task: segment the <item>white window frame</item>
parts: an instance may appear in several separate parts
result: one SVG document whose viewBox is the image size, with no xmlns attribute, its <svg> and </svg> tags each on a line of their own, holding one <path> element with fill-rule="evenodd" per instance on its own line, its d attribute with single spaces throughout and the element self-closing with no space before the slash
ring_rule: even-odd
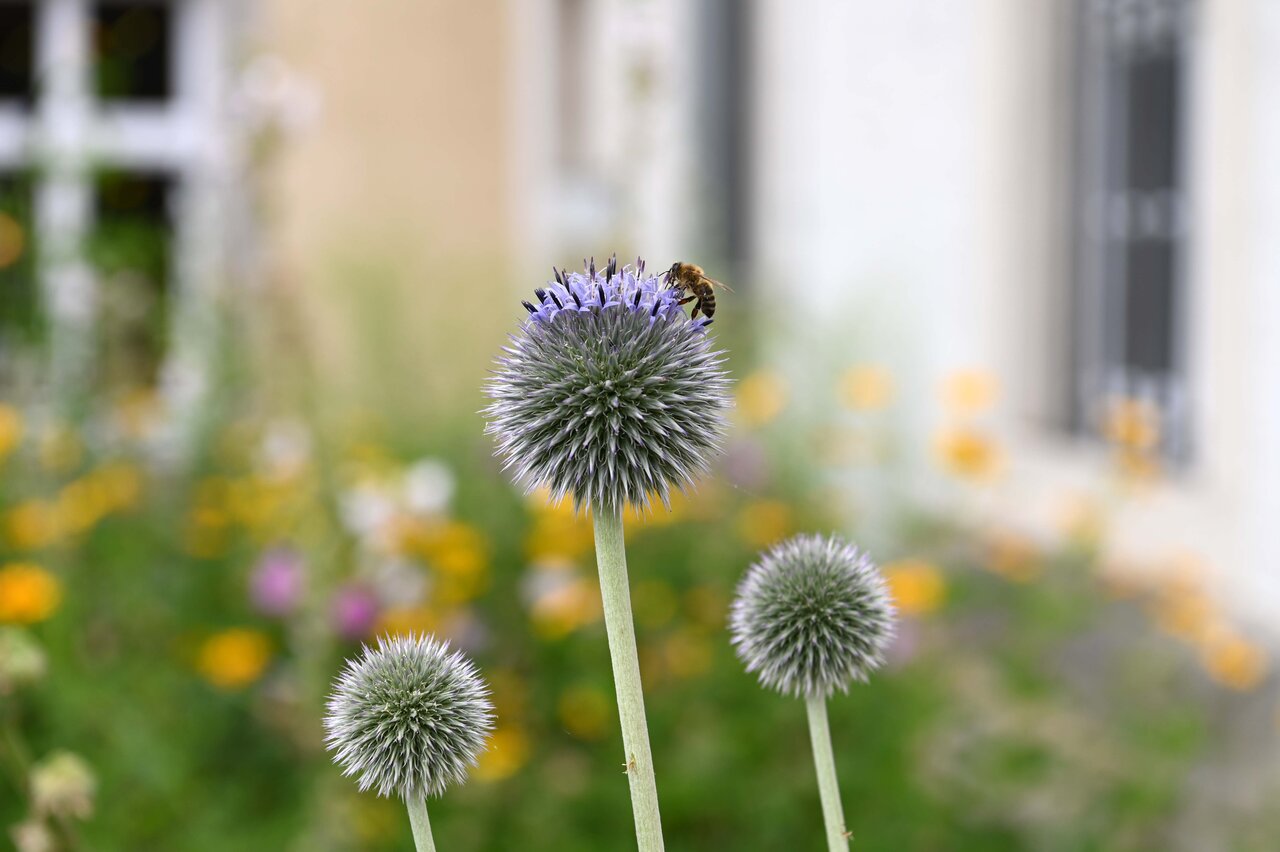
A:
<svg viewBox="0 0 1280 852">
<path fill-rule="evenodd" d="M 44 167 L 33 185 L 34 226 L 40 236 L 38 265 L 41 299 L 50 329 L 51 383 L 64 391 L 83 388 L 96 353 L 94 329 L 98 312 L 98 283 L 82 252 L 93 225 L 93 167 L 165 174 L 173 179 L 172 209 L 173 237 L 168 348 L 160 386 L 174 409 L 191 404 L 204 390 L 189 379 L 204 373 L 198 367 L 210 353 L 209 295 L 226 278 L 227 227 L 233 204 L 244 214 L 244 193 L 236 192 L 236 142 L 225 112 L 232 67 L 230 45 L 232 15 L 243 11 L 238 0 L 132 0 L 138 5 L 165 4 L 172 10 L 170 95 L 163 103 L 98 100 L 93 91 L 90 37 L 95 4 L 90 0 L 35 0 L 33 7 L 33 61 L 37 93 L 30 108 L 0 106 L 0 170 L 23 170 L 37 164 Z"/>
</svg>

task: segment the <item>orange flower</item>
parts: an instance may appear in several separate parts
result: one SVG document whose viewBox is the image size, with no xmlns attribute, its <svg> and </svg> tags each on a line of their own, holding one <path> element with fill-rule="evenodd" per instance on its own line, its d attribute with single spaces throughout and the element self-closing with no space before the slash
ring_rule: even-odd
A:
<svg viewBox="0 0 1280 852">
<path fill-rule="evenodd" d="M 761 371 L 746 377 L 739 386 L 737 393 L 737 409 L 742 420 L 748 427 L 757 427 L 765 425 L 777 418 L 786 405 L 788 393 L 785 382 L 781 375 L 772 371 Z"/>
<path fill-rule="evenodd" d="M 62 588 L 57 578 L 39 566 L 29 563 L 11 563 L 0 569 L 0 622 L 29 624 L 47 620 L 56 610 L 62 598 Z"/>
<path fill-rule="evenodd" d="M 597 584 L 584 578 L 571 578 L 544 592 L 535 599 L 531 607 L 531 616 L 535 630 L 540 636 L 550 639 L 562 637 L 582 626 L 598 621 L 602 614 L 602 605 Z"/>
<path fill-rule="evenodd" d="M 936 443 L 936 450 L 940 464 L 948 471 L 957 477 L 973 480 L 983 480 L 991 478 L 999 469 L 1001 462 L 1001 455 L 998 445 L 981 431 L 971 427 L 961 426 L 941 432 Z"/>
<path fill-rule="evenodd" d="M 204 641 L 198 653 L 197 670 L 210 683 L 220 689 L 231 691 L 243 688 L 258 680 L 266 668 L 271 656 L 271 643 L 267 636 L 259 631 L 247 628 L 231 628 L 215 634 Z"/>
<path fill-rule="evenodd" d="M 1035 544 L 1028 539 L 1015 533 L 1007 532 L 998 532 L 990 536 L 987 542 L 987 558 L 984 562 L 985 566 L 994 573 L 1014 582 L 1026 582 L 1034 578 L 1040 571 L 1039 552 Z"/>
<path fill-rule="evenodd" d="M 28 500 L 14 506 L 8 513 L 6 520 L 6 531 L 9 542 L 16 550 L 34 550 L 42 548 L 54 542 L 60 533 L 56 508 L 52 503 L 41 500 Z"/>
<path fill-rule="evenodd" d="M 857 411 L 870 411 L 881 410 L 889 405 L 894 395 L 894 388 L 891 374 L 883 367 L 872 365 L 859 365 L 847 370 L 840 379 L 839 388 L 841 398 L 847 407 Z"/>
<path fill-rule="evenodd" d="M 597 740 L 603 738 L 608 732 L 608 725 L 611 715 L 611 703 L 608 695 L 602 690 L 590 685 L 580 685 L 569 688 L 561 695 L 557 705 L 558 715 L 567 730 L 576 737 L 589 740 Z"/>
<path fill-rule="evenodd" d="M 0 212 L 0 269 L 6 268 L 17 262 L 23 256 L 26 245 L 26 235 L 22 224 L 8 213 Z"/>
<path fill-rule="evenodd" d="M 528 758 L 530 747 L 528 738 L 521 730 L 508 726 L 497 728 L 490 737 L 487 750 L 482 753 L 472 775 L 477 779 L 483 781 L 495 781 L 504 779 L 516 773 Z"/>
<path fill-rule="evenodd" d="M 692 630 L 685 628 L 674 631 L 666 640 L 663 646 L 663 655 L 667 670 L 674 676 L 684 678 L 696 677 L 704 674 L 712 667 L 713 653 L 710 644 L 706 638 Z"/>
<path fill-rule="evenodd" d="M 379 615 L 373 631 L 376 635 L 386 635 L 394 638 L 412 635 L 420 635 L 433 633 L 438 625 L 438 619 L 433 612 L 424 606 L 389 607 Z"/>
<path fill-rule="evenodd" d="M 944 402 L 952 412 L 962 415 L 971 415 L 989 409 L 994 403 L 998 395 L 998 384 L 995 378 L 988 373 L 977 370 L 961 370 L 951 374 L 944 379 L 942 390 Z"/>
<path fill-rule="evenodd" d="M 18 410 L 10 406 L 0 403 L 0 460 L 8 455 L 17 447 L 21 440 L 23 432 L 23 420 Z"/>
<path fill-rule="evenodd" d="M 793 523 L 791 508 L 784 503 L 776 500 L 757 500 L 745 506 L 739 515 L 738 524 L 739 533 L 745 543 L 761 549 L 777 542 L 792 532 Z"/>
<path fill-rule="evenodd" d="M 883 573 L 895 604 L 901 614 L 912 616 L 926 615 L 937 610 L 946 598 L 946 582 L 940 570 L 932 563 L 918 559 L 903 559 L 884 566 Z"/>
<path fill-rule="evenodd" d="M 81 464 L 84 452 L 83 443 L 70 425 L 60 423 L 49 426 L 40 437 L 39 454 L 41 464 L 48 470 L 58 473 L 65 473 L 73 470 Z"/>
<path fill-rule="evenodd" d="M 1265 676 L 1268 662 L 1266 652 L 1259 646 L 1231 631 L 1227 630 L 1218 633 L 1207 640 L 1201 650 L 1201 662 L 1209 676 L 1219 683 L 1233 690 L 1248 691 L 1257 687 Z"/>
<path fill-rule="evenodd" d="M 1107 439 L 1121 449 L 1143 453 L 1152 449 L 1158 444 L 1160 437 L 1159 411 L 1148 401 L 1121 397 L 1110 400 L 1104 417 L 1103 432 Z"/>
</svg>

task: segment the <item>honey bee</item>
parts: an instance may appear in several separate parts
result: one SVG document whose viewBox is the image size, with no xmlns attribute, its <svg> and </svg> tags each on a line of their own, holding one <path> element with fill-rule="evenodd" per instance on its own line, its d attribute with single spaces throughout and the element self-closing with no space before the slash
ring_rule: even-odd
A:
<svg viewBox="0 0 1280 852">
<path fill-rule="evenodd" d="M 707 276 L 701 267 L 693 264 L 676 261 L 664 276 L 669 288 L 689 295 L 678 302 L 682 305 L 691 301 L 695 303 L 691 313 L 691 318 L 696 318 L 701 311 L 708 319 L 712 318 L 716 309 L 715 288 L 720 287 L 733 292 L 728 286 Z"/>
</svg>

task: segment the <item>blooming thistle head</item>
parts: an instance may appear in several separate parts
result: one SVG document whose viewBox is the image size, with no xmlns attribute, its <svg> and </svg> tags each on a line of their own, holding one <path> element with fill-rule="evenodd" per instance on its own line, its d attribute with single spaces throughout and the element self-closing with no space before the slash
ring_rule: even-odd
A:
<svg viewBox="0 0 1280 852">
<path fill-rule="evenodd" d="M 530 316 L 505 350 L 485 391 L 493 402 L 483 410 L 503 461 L 529 490 L 545 483 L 557 501 L 570 494 L 576 506 L 622 508 L 627 504 L 646 505 L 653 494 L 667 504 L 671 487 L 686 488 L 707 468 L 710 455 L 718 449 L 726 427 L 724 415 L 729 405 L 728 377 L 723 367 L 723 353 L 713 349 L 705 330 L 711 319 L 691 319 L 679 303 L 682 292 L 669 288 L 660 275 L 646 275 L 643 261 L 619 269 L 614 259 L 601 271 L 591 262 L 584 272 L 555 272 L 555 280 L 534 291 L 538 302 L 523 302 Z"/>
<path fill-rule="evenodd" d="M 895 613 L 883 576 L 865 553 L 835 537 L 800 534 L 764 552 L 739 584 L 730 617 L 732 640 L 738 655 L 750 672 L 756 673 L 763 685 L 781 692 L 805 698 L 830 696 L 836 689 L 846 691 L 851 680 L 866 681 L 870 672 L 882 664 L 884 652 L 892 636 Z"/>
<path fill-rule="evenodd" d="M 336 682 L 325 719 L 326 743 L 345 775 L 356 775 L 361 790 L 375 788 L 381 796 L 396 793 L 406 800 L 440 794 L 451 783 L 464 780 L 493 727 L 493 709 L 487 689 L 470 660 L 432 638 L 410 636 L 406 638 L 380 638 L 376 649 L 365 647 L 362 657 L 350 661 Z"/>
</svg>

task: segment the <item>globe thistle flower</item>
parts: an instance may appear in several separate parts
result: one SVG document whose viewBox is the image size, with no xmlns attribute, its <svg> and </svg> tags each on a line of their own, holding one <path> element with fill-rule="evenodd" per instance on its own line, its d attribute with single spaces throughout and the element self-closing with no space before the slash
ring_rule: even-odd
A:
<svg viewBox="0 0 1280 852">
<path fill-rule="evenodd" d="M 545 483 L 556 501 L 571 494 L 576 508 L 645 505 L 655 493 L 667 505 L 671 487 L 686 488 L 707 468 L 709 457 L 718 449 L 726 427 L 724 415 L 730 402 L 722 352 L 713 349 L 705 330 L 712 320 L 690 318 L 679 303 L 681 292 L 667 287 L 661 276 L 646 274 L 643 261 L 619 269 L 615 258 L 601 271 L 591 261 L 584 272 L 555 272 L 554 281 L 534 291 L 537 302 L 523 302 L 529 316 L 504 352 L 485 391 L 493 401 L 484 411 L 504 464 L 529 491 Z"/>
<path fill-rule="evenodd" d="M 739 657 L 765 686 L 797 697 L 828 697 L 836 690 L 846 691 L 851 680 L 866 681 L 870 672 L 882 664 L 884 652 L 892 636 L 895 613 L 885 582 L 867 554 L 833 536 L 803 535 L 791 538 L 764 553 L 739 584 L 730 619 L 732 640 Z"/>
<path fill-rule="evenodd" d="M 823 812 L 825 834 L 830 852 L 847 852 L 849 833 L 845 826 L 825 701 L 837 689 L 845 691 L 852 680 L 864 681 L 883 661 L 884 650 L 892 637 L 895 613 L 885 582 L 867 554 L 833 536 L 803 535 L 791 538 L 764 553 L 740 582 L 730 617 L 732 641 L 739 656 L 766 687 L 805 699 L 816 775 Z"/>
<path fill-rule="evenodd" d="M 493 727 L 493 709 L 487 689 L 472 663 L 443 643 L 430 638 L 410 636 L 406 638 L 379 638 L 377 649 L 365 647 L 362 657 L 350 661 L 336 682 L 325 719 L 326 743 L 346 775 L 356 776 L 360 790 L 375 789 L 383 797 L 396 793 L 411 804 L 442 793 L 449 784 L 464 780 Z"/>
</svg>

